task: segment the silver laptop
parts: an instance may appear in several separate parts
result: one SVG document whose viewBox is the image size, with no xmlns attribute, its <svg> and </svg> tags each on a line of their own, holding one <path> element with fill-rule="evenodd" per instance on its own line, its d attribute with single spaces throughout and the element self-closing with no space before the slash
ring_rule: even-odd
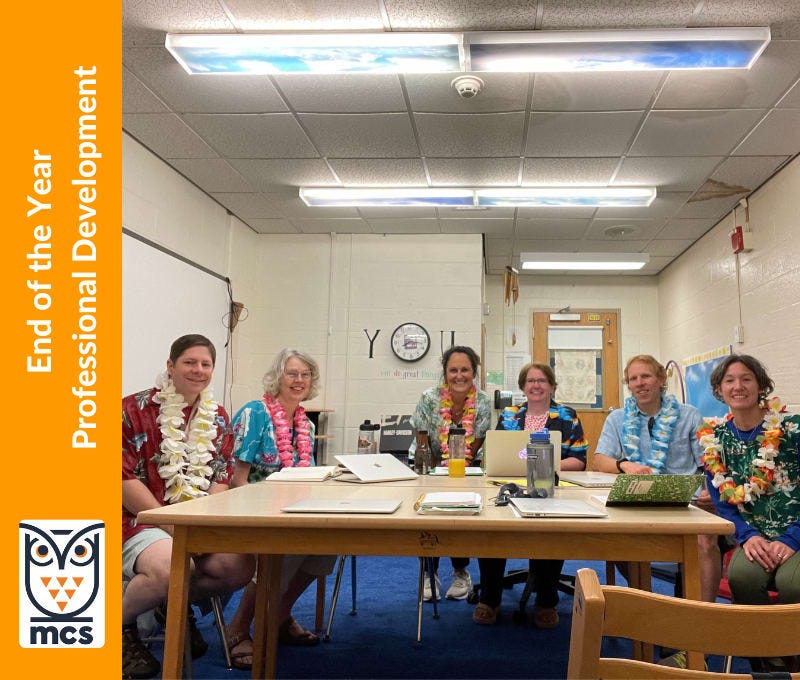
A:
<svg viewBox="0 0 800 680">
<path fill-rule="evenodd" d="M 585 487 L 596 488 L 608 488 L 612 487 L 618 475 L 617 474 L 589 471 L 563 471 L 559 473 L 559 480 Z"/>
<path fill-rule="evenodd" d="M 510 501 L 522 517 L 544 518 L 549 517 L 601 518 L 607 516 L 606 512 L 582 500 L 569 500 L 554 498 L 511 498 Z"/>
<path fill-rule="evenodd" d="M 347 470 L 335 476 L 334 480 L 358 483 L 370 483 L 414 479 L 418 478 L 418 474 L 391 454 L 356 454 L 352 455 L 335 455 L 336 460 Z"/>
<path fill-rule="evenodd" d="M 371 498 L 334 499 L 316 498 L 304 498 L 280 509 L 282 512 L 293 513 L 327 513 L 390 514 L 396 511 L 401 503 L 401 499 Z"/>
<path fill-rule="evenodd" d="M 531 432 L 523 431 L 489 430 L 486 434 L 486 440 L 484 444 L 484 466 L 487 476 L 505 478 L 525 478 L 527 462 L 526 448 L 529 441 Z M 561 431 L 550 431 L 550 440 L 554 447 L 556 472 L 560 469 L 561 453 Z"/>
</svg>

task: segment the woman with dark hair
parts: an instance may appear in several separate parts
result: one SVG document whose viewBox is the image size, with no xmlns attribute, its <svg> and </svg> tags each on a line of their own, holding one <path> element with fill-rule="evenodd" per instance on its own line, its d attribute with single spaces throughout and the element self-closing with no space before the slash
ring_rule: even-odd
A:
<svg viewBox="0 0 800 680">
<path fill-rule="evenodd" d="M 557 384 L 552 367 L 543 363 L 530 363 L 522 367 L 518 377 L 518 385 L 526 397 L 526 403 L 517 409 L 506 409 L 501 416 L 496 429 L 535 431 L 545 428 L 560 431 L 562 436 L 560 468 L 566 470 L 585 470 L 588 445 L 579 419 L 575 410 L 554 401 L 554 394 Z M 558 625 L 558 614 L 556 608 L 559 599 L 557 588 L 558 580 L 564 560 L 531 560 L 530 565 L 535 581 L 536 596 L 534 614 L 534 624 L 540 628 L 552 628 Z M 481 591 L 479 603 L 473 613 L 473 620 L 479 624 L 490 625 L 496 622 L 502 597 L 502 581 L 507 560 L 499 558 L 479 558 Z"/>
<path fill-rule="evenodd" d="M 480 362 L 478 355 L 472 348 L 464 346 L 451 346 L 442 356 L 443 379 L 439 385 L 423 391 L 412 417 L 412 425 L 418 430 L 428 430 L 432 459 L 447 467 L 449 457 L 448 444 L 448 434 L 451 426 L 465 428 L 466 456 L 467 465 L 478 464 L 478 453 L 491 423 L 491 402 L 489 396 L 475 385 L 475 380 Z M 454 573 L 453 582 L 446 592 L 447 599 L 465 599 L 472 588 L 471 578 L 467 568 L 470 558 L 451 558 Z M 424 601 L 432 600 L 430 579 L 425 577 Z M 437 600 L 439 596 L 439 578 L 436 572 L 434 576 L 437 587 Z M 438 558 L 434 558 L 434 569 L 438 569 Z"/>
<path fill-rule="evenodd" d="M 262 481 L 272 473 L 286 467 L 313 467 L 314 427 L 300 403 L 317 395 L 320 383 L 319 366 L 312 357 L 300 351 L 288 348 L 279 352 L 263 379 L 265 393 L 261 399 L 247 402 L 233 418 L 235 468 L 232 483 L 234 487 Z M 318 576 L 329 574 L 334 566 L 335 556 L 288 555 L 283 558 L 281 586 L 279 641 L 284 645 L 309 646 L 319 643 L 319 637 L 299 624 L 290 614 L 294 603 Z M 239 606 L 228 626 L 228 641 L 232 664 L 238 669 L 250 669 L 253 651 L 250 630 L 255 608 L 255 578 L 243 591 Z"/>
<path fill-rule="evenodd" d="M 734 523 L 738 547 L 730 560 L 728 578 L 734 602 L 742 604 L 770 604 L 768 590 L 777 590 L 781 603 L 800 603 L 800 426 L 800 416 L 785 414 L 779 398 L 767 398 L 775 386 L 761 363 L 750 355 L 730 355 L 716 366 L 710 377 L 713 395 L 729 407 L 730 413 L 726 418 L 700 427 L 698 437 L 704 450 L 703 460 L 709 482 L 709 490 L 720 516 Z M 791 671 L 800 671 L 800 656 L 787 660 Z"/>
</svg>

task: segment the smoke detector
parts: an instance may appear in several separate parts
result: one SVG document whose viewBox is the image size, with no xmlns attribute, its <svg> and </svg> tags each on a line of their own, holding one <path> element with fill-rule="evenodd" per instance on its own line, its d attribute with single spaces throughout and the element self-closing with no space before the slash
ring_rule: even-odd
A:
<svg viewBox="0 0 800 680">
<path fill-rule="evenodd" d="M 461 98 L 472 98 L 479 94 L 483 88 L 484 84 L 483 80 L 476 76 L 467 75 L 463 75 L 457 77 L 451 81 L 451 85 L 456 91 Z"/>
</svg>

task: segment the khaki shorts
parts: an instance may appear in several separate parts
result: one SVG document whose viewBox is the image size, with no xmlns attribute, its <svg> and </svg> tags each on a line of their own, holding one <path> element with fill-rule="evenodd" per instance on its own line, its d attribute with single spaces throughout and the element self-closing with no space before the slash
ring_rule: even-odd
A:
<svg viewBox="0 0 800 680">
<path fill-rule="evenodd" d="M 141 552 L 154 543 L 160 540 L 168 539 L 172 540 L 172 536 L 160 528 L 154 527 L 150 527 L 142 530 L 123 543 L 122 550 L 122 573 L 124 579 L 131 580 L 135 574 L 135 564 L 137 559 Z"/>
</svg>

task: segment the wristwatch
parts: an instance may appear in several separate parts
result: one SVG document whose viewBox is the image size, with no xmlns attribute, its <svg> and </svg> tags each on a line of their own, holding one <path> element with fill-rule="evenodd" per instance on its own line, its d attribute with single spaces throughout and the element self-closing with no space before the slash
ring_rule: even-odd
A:
<svg viewBox="0 0 800 680">
<path fill-rule="evenodd" d="M 624 473 L 621 466 L 624 462 L 628 462 L 629 459 L 625 458 L 620 459 L 616 461 L 616 466 L 618 470 L 618 472 L 623 473 Z"/>
</svg>

